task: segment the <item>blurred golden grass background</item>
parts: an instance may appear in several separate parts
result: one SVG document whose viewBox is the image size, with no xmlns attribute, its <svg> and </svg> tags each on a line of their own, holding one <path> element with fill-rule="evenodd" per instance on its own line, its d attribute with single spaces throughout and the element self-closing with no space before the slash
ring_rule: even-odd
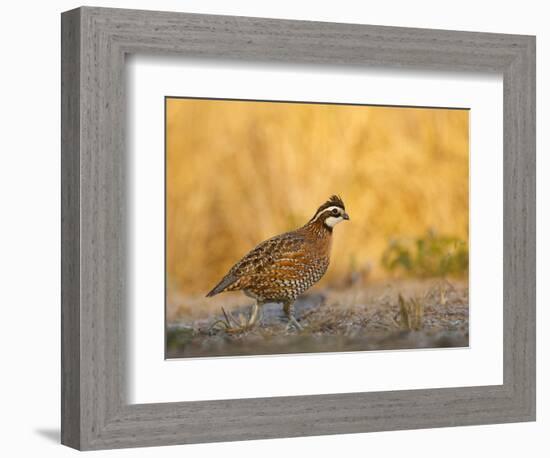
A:
<svg viewBox="0 0 550 458">
<path fill-rule="evenodd" d="M 336 227 L 330 268 L 320 284 L 337 283 L 357 270 L 368 269 L 370 277 L 383 279 L 391 274 L 381 265 L 381 257 L 393 239 L 412 239 L 432 231 L 462 240 L 468 246 L 469 216 L 469 111 L 463 110 L 259 102 L 166 98 L 166 252 L 168 295 L 201 294 L 211 289 L 235 262 L 260 242 L 276 234 L 299 227 L 307 222 L 320 204 L 333 194 L 341 195 L 352 220 Z"/>
</svg>

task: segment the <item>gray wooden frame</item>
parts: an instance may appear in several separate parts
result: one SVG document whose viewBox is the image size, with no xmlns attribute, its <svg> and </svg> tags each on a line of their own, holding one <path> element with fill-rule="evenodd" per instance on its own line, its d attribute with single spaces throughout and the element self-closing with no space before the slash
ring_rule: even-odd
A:
<svg viewBox="0 0 550 458">
<path fill-rule="evenodd" d="M 362 432 L 525 421 L 535 420 L 535 37 L 526 36 L 281 20 L 83 7 L 62 13 L 62 443 L 80 450 Z M 251 399 L 132 405 L 126 401 L 125 339 L 126 329 L 126 242 L 125 55 L 146 53 L 306 64 L 327 64 L 495 72 L 504 77 L 504 385 Z"/>
</svg>

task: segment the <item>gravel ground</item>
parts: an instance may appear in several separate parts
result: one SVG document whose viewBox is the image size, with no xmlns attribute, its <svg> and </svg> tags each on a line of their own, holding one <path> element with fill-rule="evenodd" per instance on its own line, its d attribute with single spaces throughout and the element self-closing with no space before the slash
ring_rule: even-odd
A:
<svg viewBox="0 0 550 458">
<path fill-rule="evenodd" d="M 352 286 L 345 289 L 327 288 L 315 291 L 300 298 L 295 305 L 296 318 L 304 329 L 300 331 L 288 325 L 280 304 L 266 304 L 263 308 L 262 321 L 254 327 L 237 332 L 228 331 L 223 323 L 227 318 L 221 311 L 222 306 L 234 321 L 246 320 L 250 312 L 250 300 L 241 295 L 224 297 L 220 294 L 215 301 L 198 307 L 203 298 L 180 300 L 181 305 L 169 304 L 167 332 L 167 358 L 226 356 L 326 352 L 455 347 L 469 346 L 469 307 L 467 282 L 436 280 L 405 280 Z"/>
</svg>

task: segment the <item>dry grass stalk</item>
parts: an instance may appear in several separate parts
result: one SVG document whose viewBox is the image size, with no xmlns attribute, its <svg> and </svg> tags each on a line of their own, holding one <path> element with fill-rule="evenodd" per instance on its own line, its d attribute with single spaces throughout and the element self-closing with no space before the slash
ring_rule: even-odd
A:
<svg viewBox="0 0 550 458">
<path fill-rule="evenodd" d="M 398 321 L 405 330 L 412 330 L 417 331 L 423 328 L 424 308 L 422 302 L 415 298 L 411 298 L 406 301 L 400 293 L 398 299 L 399 304 Z"/>
</svg>

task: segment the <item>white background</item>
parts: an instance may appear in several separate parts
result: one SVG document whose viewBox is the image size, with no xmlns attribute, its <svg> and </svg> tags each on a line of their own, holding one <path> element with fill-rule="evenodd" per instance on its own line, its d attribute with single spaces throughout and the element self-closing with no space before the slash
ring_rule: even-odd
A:
<svg viewBox="0 0 550 458">
<path fill-rule="evenodd" d="M 228 62 L 216 63 L 185 59 L 134 56 L 127 63 L 129 107 L 130 196 L 133 202 L 130 213 L 132 269 L 130 277 L 130 360 L 131 402 L 142 403 L 280 396 L 502 384 L 502 366 L 503 216 L 502 211 L 503 192 L 502 169 L 502 76 L 374 69 L 353 71 L 332 67 L 263 66 L 258 64 Z M 292 100 L 470 108 L 471 185 L 470 226 L 470 348 L 367 352 L 227 358 L 164 360 L 164 271 L 164 115 L 164 98 L 166 94 L 251 99 Z M 220 384 L 220 374 L 232 373 Z M 326 378 L 327 366 L 333 375 Z M 185 379 L 185 391 L 180 385 Z"/>
<path fill-rule="evenodd" d="M 58 445 L 60 349 L 59 310 L 60 284 L 59 199 L 59 12 L 79 5 L 71 1 L 7 3 L 3 8 L 1 33 L 2 55 L 0 120 L 2 127 L 1 141 L 0 196 L 3 219 L 0 228 L 0 303 L 2 307 L 0 339 L 3 363 L 0 394 L 2 438 L 0 448 L 4 456 L 69 456 L 77 453 Z M 549 275 L 550 244 L 544 235 L 549 233 L 549 216 L 542 209 L 550 192 L 549 177 L 548 136 L 542 129 L 550 123 L 547 86 L 544 82 L 550 80 L 549 25 L 543 2 L 525 0 L 521 2 L 484 2 L 464 0 L 460 2 L 420 1 L 355 2 L 285 1 L 206 0 L 180 1 L 130 1 L 110 2 L 97 0 L 95 5 L 211 13 L 439 28 L 494 32 L 536 34 L 538 51 L 537 73 L 538 83 L 538 262 L 538 419 L 536 423 L 483 426 L 276 440 L 99 452 L 98 456 L 203 456 L 246 457 L 315 454 L 328 457 L 344 453 L 367 455 L 422 457 L 462 457 L 486 453 L 499 457 L 548 456 L 550 447 L 548 440 L 550 403 L 547 390 L 550 365 L 548 355 L 549 313 L 543 306 L 550 298 L 544 281 Z"/>
</svg>

